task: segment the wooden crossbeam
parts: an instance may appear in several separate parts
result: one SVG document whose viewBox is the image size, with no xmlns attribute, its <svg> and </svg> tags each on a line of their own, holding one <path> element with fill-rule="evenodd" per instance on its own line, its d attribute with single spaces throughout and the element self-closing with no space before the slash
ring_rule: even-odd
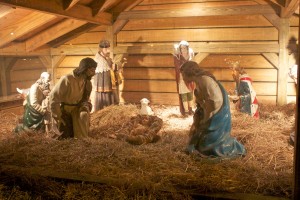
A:
<svg viewBox="0 0 300 200">
<path fill-rule="evenodd" d="M 80 1 L 81 0 L 64 0 L 63 3 L 63 8 L 64 10 L 68 10 L 74 6 L 74 5 Z"/>
<path fill-rule="evenodd" d="M 283 18 L 289 18 L 294 14 L 297 9 L 299 10 L 299 0 L 289 0 L 285 2 L 287 3 L 286 4 L 285 7 L 282 7 L 280 15 Z"/>
<path fill-rule="evenodd" d="M 67 19 L 63 21 L 40 33 L 31 38 L 26 41 L 26 50 L 29 52 L 34 50 L 44 45 L 48 42 L 53 40 L 77 28 L 85 24 L 86 24 L 86 22 L 72 19 Z"/>
<path fill-rule="evenodd" d="M 237 6 L 215 7 L 205 7 L 201 8 L 201 7 L 190 9 L 185 9 L 163 10 L 147 10 L 125 11 L 119 15 L 118 19 L 128 20 L 131 19 L 144 19 L 163 18 L 184 17 L 207 16 L 230 15 L 238 15 L 263 14 L 261 15 L 268 14 L 276 14 L 280 11 L 268 5 L 250 5 L 248 6 Z"/>
<path fill-rule="evenodd" d="M 0 0 L 0 4 L 3 4 L 14 7 L 21 7 L 23 8 L 36 10 L 62 16 L 64 17 L 71 18 L 97 24 L 101 24 L 110 25 L 112 24 L 112 15 L 109 13 L 102 12 L 95 16 L 92 16 L 92 9 L 89 7 L 78 4 L 74 5 L 73 7 L 66 11 L 63 7 L 63 0 L 58 1 L 40 0 L 28 0 L 24 1 L 16 0 Z"/>
</svg>

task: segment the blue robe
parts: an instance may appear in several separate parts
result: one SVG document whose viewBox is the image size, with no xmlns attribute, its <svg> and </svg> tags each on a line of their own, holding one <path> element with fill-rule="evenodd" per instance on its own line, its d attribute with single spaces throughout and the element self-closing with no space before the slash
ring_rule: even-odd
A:
<svg viewBox="0 0 300 200">
<path fill-rule="evenodd" d="M 221 84 L 217 82 L 222 92 L 223 100 L 223 104 L 219 111 L 210 118 L 207 123 L 200 125 L 196 127 L 196 131 L 191 138 L 189 143 L 188 150 L 190 152 L 194 150 L 198 150 L 203 156 L 222 157 L 235 157 L 245 155 L 246 151 L 243 145 L 234 138 L 230 136 L 231 128 L 231 116 L 229 102 L 227 93 Z M 203 108 L 198 106 L 195 113 L 194 120 L 201 119 L 203 116 Z M 199 124 L 198 122 L 194 124 Z"/>
</svg>

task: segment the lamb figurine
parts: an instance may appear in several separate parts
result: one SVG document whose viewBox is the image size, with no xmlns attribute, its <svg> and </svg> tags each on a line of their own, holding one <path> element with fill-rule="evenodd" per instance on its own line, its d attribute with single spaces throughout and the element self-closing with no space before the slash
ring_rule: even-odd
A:
<svg viewBox="0 0 300 200">
<path fill-rule="evenodd" d="M 146 98 L 144 98 L 140 100 L 141 104 L 140 115 L 153 115 L 154 113 L 150 107 L 149 108 L 148 104 L 150 101 Z"/>
</svg>

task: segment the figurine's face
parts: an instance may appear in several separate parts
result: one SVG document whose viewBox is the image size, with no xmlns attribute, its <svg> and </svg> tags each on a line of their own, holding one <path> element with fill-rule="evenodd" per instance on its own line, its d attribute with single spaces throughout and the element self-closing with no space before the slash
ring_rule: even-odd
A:
<svg viewBox="0 0 300 200">
<path fill-rule="evenodd" d="M 101 54 L 105 56 L 109 56 L 110 52 L 110 48 L 108 47 L 106 48 L 101 48 Z"/>
<path fill-rule="evenodd" d="M 95 72 L 96 68 L 92 67 L 88 68 L 86 71 L 86 75 L 90 78 L 94 76 L 95 74 Z"/>
<path fill-rule="evenodd" d="M 184 55 L 188 55 L 188 47 L 183 45 L 181 45 L 180 48 L 180 52 Z"/>
</svg>

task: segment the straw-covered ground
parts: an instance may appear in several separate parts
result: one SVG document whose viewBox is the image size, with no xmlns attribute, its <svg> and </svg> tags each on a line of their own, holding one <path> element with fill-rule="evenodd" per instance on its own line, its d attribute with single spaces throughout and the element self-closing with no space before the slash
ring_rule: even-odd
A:
<svg viewBox="0 0 300 200">
<path fill-rule="evenodd" d="M 197 157 L 189 156 L 185 152 L 189 128 L 192 122 L 192 117 L 184 118 L 180 117 L 178 107 L 174 106 L 153 105 L 152 107 L 157 117 L 154 121 L 161 118 L 163 123 L 159 130 L 155 129 L 157 135 L 156 140 L 149 140 L 141 145 L 132 145 L 123 138 L 124 134 L 128 134 L 130 122 L 138 114 L 138 106 L 132 105 L 111 106 L 91 115 L 91 137 L 82 140 L 72 139 L 59 141 L 45 135 L 30 135 L 14 136 L 11 132 L 19 116 L 8 112 L 0 112 L 1 123 L 0 132 L 0 199 L 162 199 L 188 199 L 199 198 L 203 194 L 220 193 L 224 194 L 237 193 L 266 195 L 287 198 L 291 198 L 292 192 L 293 160 L 293 148 L 289 143 L 289 135 L 294 129 L 295 104 L 288 104 L 284 106 L 260 105 L 260 119 L 256 120 L 244 114 L 236 112 L 232 112 L 232 135 L 244 144 L 247 150 L 247 156 L 231 160 L 203 159 Z M 141 126 L 136 123 L 134 127 Z"/>
</svg>

